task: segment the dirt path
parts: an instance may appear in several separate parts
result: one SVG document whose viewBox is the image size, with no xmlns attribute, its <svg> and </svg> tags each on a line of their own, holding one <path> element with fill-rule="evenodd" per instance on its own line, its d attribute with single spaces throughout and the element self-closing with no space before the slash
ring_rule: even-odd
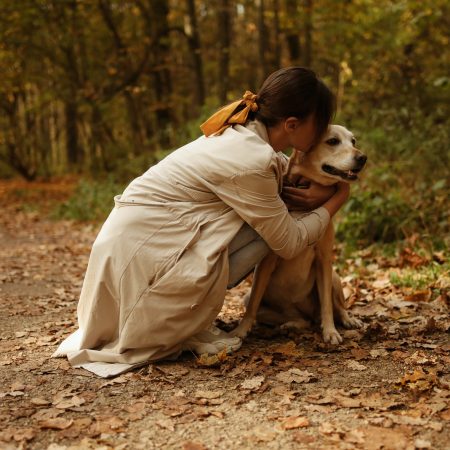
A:
<svg viewBox="0 0 450 450">
<path fill-rule="evenodd" d="M 336 348 L 323 344 L 317 332 L 284 335 L 275 330 L 257 327 L 241 350 L 214 366 L 203 365 L 190 354 L 176 362 L 155 364 L 111 380 L 99 379 L 80 369 L 71 369 L 64 359 L 49 359 L 58 342 L 75 329 L 77 301 L 90 248 L 98 226 L 49 221 L 34 212 L 27 212 L 4 195 L 0 201 L 0 351 L 0 448 L 65 449 L 108 448 L 125 449 L 287 449 L 445 449 L 450 441 L 450 376 L 448 297 L 444 290 L 436 297 L 401 292 L 390 284 L 387 270 L 374 255 L 364 264 L 366 275 L 362 277 L 355 261 L 349 261 L 346 291 L 355 311 L 365 322 L 363 331 L 344 331 L 345 342 Z M 245 283 L 229 293 L 221 319 L 224 327 L 233 325 L 242 313 L 241 298 L 249 287 Z"/>
</svg>

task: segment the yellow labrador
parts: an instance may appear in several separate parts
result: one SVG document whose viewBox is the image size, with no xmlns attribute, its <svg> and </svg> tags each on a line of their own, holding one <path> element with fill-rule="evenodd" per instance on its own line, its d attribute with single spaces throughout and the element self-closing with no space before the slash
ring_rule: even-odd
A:
<svg viewBox="0 0 450 450">
<path fill-rule="evenodd" d="M 336 329 L 334 321 L 335 316 L 347 328 L 359 327 L 363 324 L 359 319 L 353 318 L 346 310 L 340 278 L 332 267 L 334 235 L 333 224 L 331 222 L 320 240 L 314 246 L 308 247 L 292 260 L 284 260 L 271 253 L 257 266 L 245 314 L 237 328 L 230 334 L 243 338 L 247 335 L 256 319 L 262 323 L 277 325 L 289 329 L 303 329 L 311 325 L 310 321 L 320 320 L 324 341 L 336 344 L 342 342 L 342 338 Z M 284 180 L 286 184 L 295 186 L 302 177 L 324 185 L 332 185 L 339 181 L 352 182 L 358 179 L 358 174 L 364 167 L 367 157 L 355 147 L 355 138 L 350 131 L 340 125 L 331 125 L 320 144 L 307 153 L 294 150 L 289 160 Z"/>
</svg>

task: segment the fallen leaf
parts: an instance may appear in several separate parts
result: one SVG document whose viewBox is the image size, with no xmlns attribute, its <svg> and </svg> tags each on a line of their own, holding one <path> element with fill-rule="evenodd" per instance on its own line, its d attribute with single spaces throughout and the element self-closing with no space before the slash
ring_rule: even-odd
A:
<svg viewBox="0 0 450 450">
<path fill-rule="evenodd" d="M 46 406 L 52 403 L 44 399 L 40 398 L 32 398 L 29 402 L 36 406 Z"/>
<path fill-rule="evenodd" d="M 315 437 L 304 432 L 299 431 L 295 433 L 294 433 L 292 437 L 293 441 L 300 444 L 308 444 L 312 443 L 316 441 Z"/>
<path fill-rule="evenodd" d="M 81 405 L 85 403 L 85 399 L 76 395 L 69 399 L 64 399 L 54 404 L 57 409 L 68 409 L 81 406 Z"/>
<path fill-rule="evenodd" d="M 282 429 L 287 430 L 298 428 L 305 428 L 310 426 L 310 422 L 308 418 L 307 417 L 299 416 L 292 416 L 282 420 L 282 424 L 281 425 Z"/>
<path fill-rule="evenodd" d="M 353 348 L 355 349 L 351 349 L 351 353 L 354 359 L 358 361 L 364 359 L 368 359 L 368 358 L 370 354 L 368 351 L 360 348 Z"/>
<path fill-rule="evenodd" d="M 322 422 L 319 427 L 319 432 L 323 434 L 331 434 L 335 432 L 335 427 L 332 423 L 328 422 Z"/>
<path fill-rule="evenodd" d="M 294 368 L 287 371 L 281 372 L 276 375 L 276 378 L 280 381 L 287 383 L 307 383 L 311 381 L 315 381 L 318 379 L 314 374 L 307 371 L 302 371 L 298 368 Z"/>
<path fill-rule="evenodd" d="M 372 287 L 376 289 L 384 289 L 390 286 L 391 284 L 390 279 L 388 278 L 382 278 L 377 280 L 372 283 Z"/>
<path fill-rule="evenodd" d="M 350 360 L 352 361 L 347 361 L 346 366 L 354 370 L 361 371 L 363 371 L 367 369 L 367 367 L 366 366 L 357 362 L 358 361 Z"/>
<path fill-rule="evenodd" d="M 136 413 L 145 410 L 146 403 L 142 401 L 138 401 L 134 403 L 129 405 L 127 405 L 123 408 L 128 412 L 131 413 Z"/>
<path fill-rule="evenodd" d="M 431 289 L 425 289 L 427 290 L 416 291 L 404 297 L 405 301 L 414 302 L 427 302 L 431 299 L 432 293 Z"/>
<path fill-rule="evenodd" d="M 361 430 L 356 429 L 345 432 L 344 441 L 352 444 L 364 444 L 364 432 Z"/>
<path fill-rule="evenodd" d="M 21 382 L 14 382 L 11 386 L 11 391 L 25 391 L 26 389 L 26 385 Z"/>
<path fill-rule="evenodd" d="M 359 399 L 351 398 L 343 396 L 337 396 L 335 399 L 335 403 L 342 407 L 347 408 L 357 408 L 361 407 L 361 400 Z"/>
<path fill-rule="evenodd" d="M 73 419 L 59 418 L 52 418 L 50 419 L 42 420 L 38 422 L 40 428 L 44 429 L 48 429 L 63 430 L 70 427 L 73 423 Z"/>
<path fill-rule="evenodd" d="M 22 331 L 24 332 L 15 332 L 15 337 L 17 338 L 21 338 L 26 336 L 30 333 L 26 332 Z"/>
<path fill-rule="evenodd" d="M 241 385 L 240 385 L 242 389 L 254 391 L 260 388 L 266 377 L 262 376 L 258 376 L 253 378 L 245 380 Z"/>
<path fill-rule="evenodd" d="M 268 442 L 273 441 L 278 434 L 279 432 L 269 428 L 268 429 L 266 425 L 261 425 L 254 427 L 251 434 L 250 433 L 249 438 L 251 441 L 260 442 Z"/>
<path fill-rule="evenodd" d="M 174 425 L 172 421 L 169 419 L 161 419 L 163 420 L 158 420 L 155 422 L 160 428 L 169 430 L 170 431 L 175 431 Z"/>
<path fill-rule="evenodd" d="M 407 373 L 399 380 L 399 384 L 403 386 L 407 387 L 412 390 L 422 392 L 430 390 L 438 384 L 438 378 L 434 372 L 427 373 L 422 370 L 422 368 L 420 368 L 411 373 Z"/>
<path fill-rule="evenodd" d="M 55 408 L 48 408 L 46 409 L 41 409 L 36 412 L 32 417 L 36 420 L 44 420 L 57 417 L 62 414 L 63 414 L 63 411 Z"/>
<path fill-rule="evenodd" d="M 226 347 L 225 349 L 218 353 L 213 355 L 203 354 L 196 360 L 197 365 L 200 366 L 209 367 L 221 365 L 222 363 L 228 359 L 227 351 Z"/>
<path fill-rule="evenodd" d="M 333 404 L 335 401 L 335 399 L 330 397 L 330 396 L 321 397 L 320 394 L 315 394 L 307 396 L 303 399 L 309 403 L 310 403 L 318 405 L 322 405 Z"/>
<path fill-rule="evenodd" d="M 288 342 L 271 346 L 268 348 L 268 352 L 281 354 L 285 356 L 297 357 L 301 356 L 301 352 L 297 347 L 296 343 L 293 341 L 288 341 Z"/>
<path fill-rule="evenodd" d="M 88 432 L 89 436 L 96 436 L 100 435 L 104 433 L 107 434 L 123 432 L 126 426 L 126 421 L 116 416 L 95 416 L 95 422 L 91 426 Z"/>
<path fill-rule="evenodd" d="M 223 395 L 223 391 L 219 391 L 221 390 L 217 391 L 196 391 L 194 395 L 194 397 L 198 398 L 211 399 L 215 399 L 220 397 Z"/>
<path fill-rule="evenodd" d="M 8 428 L 0 432 L 0 442 L 9 442 L 13 440 L 17 442 L 30 441 L 34 439 L 36 435 L 36 431 L 32 428 Z"/>
<path fill-rule="evenodd" d="M 414 441 L 414 445 L 416 449 L 427 449 L 432 447 L 432 445 L 430 441 L 424 440 L 419 438 Z"/>
</svg>

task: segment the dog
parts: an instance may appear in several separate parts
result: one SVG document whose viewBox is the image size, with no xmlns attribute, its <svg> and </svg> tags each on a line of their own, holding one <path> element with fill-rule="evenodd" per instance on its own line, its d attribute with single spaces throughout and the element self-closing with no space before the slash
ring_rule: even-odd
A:
<svg viewBox="0 0 450 450">
<path fill-rule="evenodd" d="M 238 327 L 231 332 L 232 336 L 237 336 L 243 339 L 249 332 L 256 319 L 261 323 L 279 326 L 283 329 L 301 330 L 311 326 L 311 321 L 320 321 L 324 341 L 335 345 L 341 343 L 343 339 L 335 328 L 334 317 L 346 328 L 357 328 L 362 326 L 362 322 L 346 311 L 345 301 L 340 278 L 332 268 L 334 233 L 334 228 L 331 220 L 325 232 L 314 246 L 307 247 L 293 259 L 285 260 L 270 252 L 255 269 L 251 291 L 247 301 L 246 311 Z M 356 146 L 356 142 L 352 133 L 341 125 L 331 125 L 319 144 L 306 153 L 294 149 L 288 162 L 284 180 L 284 185 L 297 186 L 299 180 L 308 179 L 323 185 L 331 185 L 341 181 L 350 183 L 356 181 L 368 158 Z"/>
</svg>

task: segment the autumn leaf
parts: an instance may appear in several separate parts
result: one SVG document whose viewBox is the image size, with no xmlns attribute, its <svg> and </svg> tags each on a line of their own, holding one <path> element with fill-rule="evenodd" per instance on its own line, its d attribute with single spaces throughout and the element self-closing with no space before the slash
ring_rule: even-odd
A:
<svg viewBox="0 0 450 450">
<path fill-rule="evenodd" d="M 432 293 L 431 289 L 426 289 L 424 290 L 416 291 L 404 297 L 405 301 L 416 302 L 427 302 L 431 299 Z"/>
<path fill-rule="evenodd" d="M 213 399 L 219 398 L 219 397 L 223 395 L 223 391 L 196 391 L 194 395 L 196 398 Z"/>
<path fill-rule="evenodd" d="M 314 374 L 307 371 L 303 371 L 297 368 L 292 368 L 287 371 L 281 372 L 276 375 L 277 380 L 281 381 L 285 383 L 308 383 L 311 381 L 315 381 L 318 379 Z"/>
<path fill-rule="evenodd" d="M 264 376 L 258 376 L 253 378 L 245 380 L 245 381 L 240 384 L 241 388 L 245 390 L 249 390 L 254 391 L 260 388 L 265 378 Z"/>
<path fill-rule="evenodd" d="M 307 417 L 297 416 L 292 416 L 282 420 L 281 427 L 282 429 L 287 430 L 298 428 L 305 428 L 310 426 L 310 422 L 308 418 Z"/>
<path fill-rule="evenodd" d="M 352 360 L 353 361 L 349 361 L 346 363 L 347 367 L 351 368 L 351 369 L 359 371 L 363 371 L 367 369 L 368 368 L 364 365 Z"/>
<path fill-rule="evenodd" d="M 48 429 L 63 430 L 70 427 L 73 423 L 73 419 L 59 418 L 51 418 L 49 419 L 43 420 L 38 422 L 39 426 L 44 429 Z"/>
<path fill-rule="evenodd" d="M 399 381 L 400 385 L 407 387 L 412 390 L 421 392 L 430 390 L 431 389 L 438 384 L 438 379 L 435 373 L 430 371 L 429 373 L 424 372 L 424 371 L 421 367 L 413 372 L 405 374 Z"/>
<path fill-rule="evenodd" d="M 225 349 L 218 353 L 213 355 L 203 354 L 196 360 L 197 365 L 207 367 L 218 366 L 228 359 L 227 351 L 226 347 Z"/>
<path fill-rule="evenodd" d="M 40 398 L 32 398 L 29 402 L 36 406 L 46 406 L 50 404 L 50 402 L 44 399 Z"/>
<path fill-rule="evenodd" d="M 268 351 L 272 353 L 276 353 L 280 354 L 284 356 L 293 357 L 299 357 L 301 356 L 301 352 L 297 347 L 297 346 L 294 341 L 288 341 L 288 342 L 281 344 L 274 345 L 268 348 Z"/>
</svg>

